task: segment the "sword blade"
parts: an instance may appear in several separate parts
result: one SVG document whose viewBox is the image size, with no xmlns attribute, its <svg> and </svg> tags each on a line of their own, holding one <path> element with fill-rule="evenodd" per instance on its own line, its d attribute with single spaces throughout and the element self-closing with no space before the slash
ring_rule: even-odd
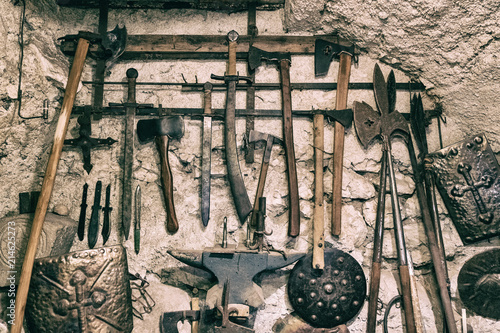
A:
<svg viewBox="0 0 500 333">
<path fill-rule="evenodd" d="M 82 199 L 81 208 L 78 227 L 78 231 L 77 233 L 80 241 L 84 240 L 84 234 L 86 215 L 87 203 L 87 199 L 88 185 L 86 182 L 83 187 L 83 192 Z"/>
<path fill-rule="evenodd" d="M 204 121 L 202 151 L 202 169 L 201 182 L 202 204 L 202 210 L 201 212 L 203 225 L 206 227 L 208 224 L 210 216 L 210 197 L 211 175 L 211 152 L 212 130 L 212 117 L 204 117 Z"/>
<path fill-rule="evenodd" d="M 140 240 L 141 222 L 140 224 L 141 216 L 141 189 L 139 185 L 136 187 L 135 196 L 135 213 L 134 234 L 134 249 L 136 254 L 138 254 L 140 250 Z"/>
<path fill-rule="evenodd" d="M 100 205 L 101 192 L 102 186 L 102 182 L 98 181 L 96 184 L 94 200 L 94 204 L 92 207 L 92 212 L 89 225 L 88 234 L 88 244 L 91 249 L 94 247 L 97 241 L 98 234 L 99 220 L 99 213 L 102 207 Z"/>
<path fill-rule="evenodd" d="M 106 191 L 105 206 L 103 209 L 104 216 L 103 219 L 103 227 L 101 233 L 101 234 L 103 238 L 103 247 L 109 238 L 110 234 L 110 214 L 112 209 L 110 206 L 110 193 L 111 185 L 106 186 Z"/>
</svg>

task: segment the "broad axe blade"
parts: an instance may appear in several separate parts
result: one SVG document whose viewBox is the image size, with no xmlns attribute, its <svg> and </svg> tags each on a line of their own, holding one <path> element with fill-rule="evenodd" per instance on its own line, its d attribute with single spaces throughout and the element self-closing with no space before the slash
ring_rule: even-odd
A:
<svg viewBox="0 0 500 333">
<path fill-rule="evenodd" d="M 324 114 L 335 121 L 339 122 L 345 128 L 347 128 L 351 126 L 353 119 L 353 110 L 351 109 L 344 109 L 346 110 L 342 110 L 326 111 Z"/>
<path fill-rule="evenodd" d="M 354 56 L 354 45 L 349 47 L 327 41 L 321 39 L 317 39 L 315 43 L 315 76 L 323 76 L 327 75 L 330 65 L 331 61 L 336 57 L 342 52 L 346 52 Z"/>
<path fill-rule="evenodd" d="M 364 102 L 359 102 L 355 101 L 353 104 L 353 108 L 354 120 L 356 132 L 360 141 L 366 150 L 372 140 L 380 136 L 381 132 L 381 117 L 371 106 Z"/>
<path fill-rule="evenodd" d="M 137 124 L 137 129 L 138 139 L 142 142 L 146 142 L 151 140 L 157 136 L 167 136 L 172 139 L 177 139 L 183 136 L 184 132 L 184 123 L 182 117 L 178 116 L 172 116 L 159 119 L 151 119 L 139 120 Z"/>
<path fill-rule="evenodd" d="M 273 143 L 275 144 L 279 144 L 283 145 L 284 143 L 281 139 L 270 134 L 265 133 L 253 130 L 251 130 L 249 134 L 248 141 L 250 142 L 267 141 L 269 137 L 273 137 Z"/>
<path fill-rule="evenodd" d="M 111 52 L 111 57 L 107 59 L 108 65 L 108 69 L 111 64 L 115 62 L 117 58 L 119 58 L 123 53 L 125 51 L 127 38 L 127 31 L 126 27 L 121 28 L 117 25 L 112 31 L 108 31 L 105 37 L 102 42 L 102 46 L 107 50 Z"/>
<path fill-rule="evenodd" d="M 290 59 L 290 54 L 288 53 L 268 52 L 252 46 L 249 48 L 248 59 L 249 68 L 252 70 L 260 66 L 262 61 L 275 61 L 277 62 L 283 59 Z"/>
</svg>

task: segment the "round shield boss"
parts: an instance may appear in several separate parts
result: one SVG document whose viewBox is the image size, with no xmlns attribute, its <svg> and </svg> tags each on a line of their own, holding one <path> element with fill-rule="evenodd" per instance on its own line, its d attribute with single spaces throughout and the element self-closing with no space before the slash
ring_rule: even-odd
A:
<svg viewBox="0 0 500 333">
<path fill-rule="evenodd" d="M 291 304 L 299 316 L 316 328 L 331 328 L 345 323 L 357 315 L 363 305 L 366 295 L 366 279 L 360 264 L 350 255 L 338 249 L 328 249 L 324 254 L 325 264 L 324 270 L 317 270 L 312 268 L 312 255 L 305 256 L 296 264 L 291 273 L 288 284 L 288 293 Z"/>
<path fill-rule="evenodd" d="M 498 320 L 500 319 L 500 249 L 493 249 L 479 254 L 473 257 L 468 261 L 464 265 L 460 271 L 458 278 L 458 289 L 460 297 L 465 306 L 471 311 L 481 316 Z"/>
</svg>

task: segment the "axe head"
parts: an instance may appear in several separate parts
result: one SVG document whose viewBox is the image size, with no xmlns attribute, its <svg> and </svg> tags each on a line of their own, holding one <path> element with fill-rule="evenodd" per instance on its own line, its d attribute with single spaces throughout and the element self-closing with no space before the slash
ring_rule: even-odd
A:
<svg viewBox="0 0 500 333">
<path fill-rule="evenodd" d="M 289 53 L 268 52 L 252 46 L 249 48 L 248 59 L 249 69 L 253 70 L 259 66 L 262 61 L 271 62 L 278 62 L 283 59 L 292 59 Z"/>
<path fill-rule="evenodd" d="M 355 101 L 353 104 L 353 114 L 356 132 L 360 141 L 363 145 L 366 150 L 372 140 L 380 136 L 381 132 L 381 118 L 380 114 L 371 107 L 371 106 L 364 102 L 359 102 Z"/>
<path fill-rule="evenodd" d="M 283 142 L 281 139 L 274 136 L 270 134 L 259 132 L 260 131 L 251 130 L 249 134 L 248 141 L 251 142 L 264 141 L 268 141 L 269 137 L 273 138 L 273 143 L 278 144 L 283 144 Z"/>
<path fill-rule="evenodd" d="M 125 49 L 126 45 L 127 37 L 127 30 L 124 25 L 122 29 L 117 25 L 112 31 L 108 31 L 102 41 L 102 45 L 106 51 L 111 53 L 111 57 L 107 59 L 108 65 L 108 69 L 111 64 L 115 62 L 123 53 Z"/>
<path fill-rule="evenodd" d="M 190 322 L 195 321 L 200 321 L 200 311 L 190 310 L 183 311 L 169 312 L 161 314 L 160 325 L 160 329 L 161 333 L 179 333 L 177 326 L 178 322 L 181 321 L 189 320 Z"/>
<path fill-rule="evenodd" d="M 354 45 L 348 47 L 335 43 L 320 39 L 317 39 L 315 43 L 315 76 L 325 76 L 328 72 L 330 64 L 333 59 L 338 57 L 342 52 L 346 52 L 354 56 Z"/>
<path fill-rule="evenodd" d="M 184 133 L 184 124 L 183 119 L 179 116 L 172 116 L 156 119 L 151 119 L 139 120 L 137 124 L 137 130 L 138 138 L 141 142 L 145 142 L 149 141 L 158 136 L 167 136 L 172 139 L 178 139 L 182 137 Z"/>
</svg>

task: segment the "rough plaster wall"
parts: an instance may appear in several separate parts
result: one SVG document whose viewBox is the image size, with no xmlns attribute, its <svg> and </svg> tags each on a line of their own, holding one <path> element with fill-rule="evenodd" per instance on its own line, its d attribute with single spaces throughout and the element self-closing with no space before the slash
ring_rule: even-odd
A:
<svg viewBox="0 0 500 333">
<path fill-rule="evenodd" d="M 434 108 L 433 101 L 441 101 L 448 120 L 443 130 L 445 145 L 484 130 L 498 152 L 498 145 L 495 82 L 483 78 L 494 79 L 498 69 L 492 49 L 496 46 L 495 26 L 488 27 L 487 21 L 457 35 L 452 28 L 461 6 L 443 2 L 431 5 L 421 2 L 416 13 L 407 9 L 412 3 L 401 2 L 331 3 L 292 1 L 284 10 L 257 13 L 257 25 L 261 34 L 308 33 L 316 30 L 326 33 L 334 31 L 355 41 L 367 52 L 360 57 L 359 66 L 352 68 L 351 82 L 371 82 L 374 63 L 382 61 L 408 73 L 396 70 L 396 81 L 407 82 L 410 76 L 422 80 L 429 88 L 433 99 L 424 96 L 425 108 Z M 27 4 L 27 22 L 25 28 L 25 60 L 23 79 L 23 115 L 38 116 L 44 99 L 49 99 L 51 108 L 48 121 L 19 119 L 16 114 L 19 17 L 20 8 L 4 1 L 0 5 L 2 22 L 0 35 L 6 46 L 0 50 L 0 170 L 1 216 L 17 210 L 17 192 L 39 190 L 47 162 L 70 62 L 57 48 L 56 38 L 82 30 L 97 31 L 97 11 L 60 8 L 51 0 Z M 144 316 L 145 321 L 135 320 L 135 332 L 157 331 L 160 312 L 189 309 L 188 286 L 196 286 L 202 293 L 215 283 L 206 272 L 186 267 L 167 254 L 168 249 L 202 249 L 222 240 L 222 218 L 228 217 L 229 243 L 243 243 L 246 233 L 237 220 L 227 181 L 219 176 L 212 179 L 211 221 L 206 229 L 202 228 L 200 214 L 201 121 L 185 118 L 186 130 L 182 140 L 172 142 L 170 156 L 174 179 L 175 201 L 180 227 L 176 234 L 168 235 L 164 229 L 165 213 L 159 180 L 159 157 L 153 144 L 135 144 L 134 185 L 140 184 L 142 188 L 143 241 L 140 256 L 135 256 L 132 239 L 123 243 L 129 251 L 129 270 L 146 276 L 154 284 L 149 290 L 157 303 L 153 313 Z M 329 235 L 331 199 L 331 159 L 325 174 L 326 213 L 326 241 L 350 253 L 361 263 L 368 277 L 371 258 L 380 154 L 379 143 L 363 150 L 352 128 L 346 131 L 343 192 L 343 232 L 338 240 Z M 120 208 L 123 119 L 107 117 L 93 124 L 93 136 L 120 140 L 110 149 L 93 150 L 92 157 L 93 169 L 89 176 L 83 171 L 81 153 L 72 149 L 64 149 L 49 209 L 58 204 L 68 204 L 72 219 L 78 220 L 82 185 L 88 183 L 91 203 L 96 180 L 112 185 L 113 228 L 108 245 L 121 242 L 118 230 Z M 268 228 L 275 232 L 268 238 L 277 249 L 307 252 L 312 239 L 313 181 L 312 121 L 305 119 L 295 119 L 294 130 L 302 221 L 300 235 L 295 241 L 287 236 L 287 189 L 283 148 L 274 147 L 265 193 L 268 203 Z M 441 322 L 429 256 L 405 146 L 396 139 L 394 154 L 407 243 L 417 270 L 419 294 L 427 332 L 441 332 Z M 246 13 L 220 13 L 185 10 L 165 11 L 110 11 L 109 27 L 125 22 L 130 34 L 225 34 L 231 29 L 246 34 Z M 182 73 L 188 82 L 208 81 L 211 73 L 223 74 L 225 62 L 213 61 L 118 62 L 105 79 L 112 81 L 124 80 L 126 70 L 132 66 L 139 71 L 139 81 L 182 82 Z M 283 271 L 264 273 L 257 280 L 263 288 L 266 303 L 259 312 L 256 323 L 259 332 L 270 332 L 274 321 L 292 311 L 286 295 L 287 273 Z M 462 307 L 457 294 L 456 278 L 463 263 L 471 256 L 499 243 L 482 243 L 464 248 L 442 204 L 440 209 L 452 283 L 451 290 L 457 312 Z M 174 107 L 201 107 L 201 93 L 181 93 L 180 87 L 164 88 L 139 86 L 137 94 L 137 102 Z M 396 267 L 390 203 L 387 199 L 383 272 L 380 298 L 386 304 L 397 292 Z M 335 82 L 338 65 L 333 63 L 327 77 L 316 80 L 313 73 L 313 56 L 292 58 L 291 82 Z M 293 91 L 293 109 L 334 108 L 335 91 Z M 212 174 L 225 175 L 222 123 L 215 122 L 213 132 Z M 251 201 L 256 190 L 262 153 L 260 148 L 252 165 L 240 163 Z M 279 92 L 259 92 L 256 99 L 256 108 L 276 109 L 281 107 Z M 281 136 L 280 120 L 256 119 L 255 129 Z M 471 317 L 471 323 L 476 331 L 485 332 L 500 330 L 500 324 L 480 317 Z M 126 95 L 123 86 L 106 86 L 105 102 L 125 102 Z M 274 66 L 263 66 L 257 70 L 257 82 L 278 82 L 278 73 Z M 373 93 L 369 91 L 349 91 L 348 107 L 356 100 L 365 101 L 374 107 Z M 364 332 L 366 321 L 366 305 L 356 320 L 349 324 L 351 332 Z M 80 86 L 76 105 L 91 104 L 91 86 Z M 408 113 L 409 94 L 401 91 L 398 95 L 397 110 Z M 472 123 L 466 115 L 471 110 L 488 115 L 491 120 L 485 127 L 483 117 Z M 429 130 L 431 150 L 439 147 L 435 121 Z M 325 127 L 325 151 L 332 152 L 332 125 Z M 401 331 L 399 311 L 394 311 L 390 324 L 394 331 Z M 94 62 L 88 60 L 82 79 L 91 80 Z M 214 93 L 214 107 L 224 107 L 225 94 Z M 68 137 L 79 136 L 75 116 L 70 123 Z M 238 144 L 242 142 L 244 123 L 243 118 L 237 122 Z M 477 16 L 477 22 L 490 9 L 489 19 L 495 21 L 493 9 L 487 6 Z M 237 107 L 244 108 L 245 93 L 237 93 Z M 85 249 L 87 245 L 75 238 L 73 250 Z M 246 73 L 245 63 L 238 63 L 238 72 Z M 382 64 L 383 71 L 386 76 L 392 68 Z M 419 22 L 418 28 L 410 29 L 410 22 Z M 450 22 L 446 28 L 439 28 L 440 22 Z M 479 30 L 490 39 L 473 34 Z M 437 13 L 438 19 L 430 16 L 429 11 Z M 184 325 L 183 332 L 189 332 L 189 325 Z"/>
</svg>

